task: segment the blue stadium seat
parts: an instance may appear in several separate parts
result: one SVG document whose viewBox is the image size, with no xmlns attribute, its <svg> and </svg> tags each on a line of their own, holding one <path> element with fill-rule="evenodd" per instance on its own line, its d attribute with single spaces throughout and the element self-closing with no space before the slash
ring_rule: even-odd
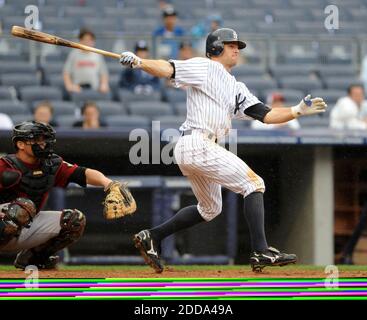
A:
<svg viewBox="0 0 367 320">
<path fill-rule="evenodd" d="M 232 70 L 232 72 L 233 76 L 238 77 L 247 77 L 252 76 L 261 77 L 265 75 L 266 71 L 264 66 L 260 64 L 245 64 L 237 66 Z"/>
<path fill-rule="evenodd" d="M 0 61 L 0 74 L 7 73 L 34 73 L 37 71 L 37 67 L 28 63 L 29 62 L 17 61 L 12 62 L 10 61 Z"/>
<path fill-rule="evenodd" d="M 312 129 L 319 128 L 327 128 L 329 127 L 329 123 L 330 121 L 328 117 L 319 116 L 317 115 L 318 116 L 306 117 L 300 117 L 298 120 L 300 124 L 301 128 L 314 128 Z"/>
<path fill-rule="evenodd" d="M 131 102 L 129 105 L 129 110 L 131 115 L 134 115 L 150 117 L 154 118 L 165 115 L 172 115 L 173 111 L 169 103 L 153 101 L 139 101 L 137 102 Z"/>
<path fill-rule="evenodd" d="M 307 78 L 303 76 L 288 76 L 290 77 L 285 77 L 280 79 L 280 83 L 282 88 L 287 89 L 294 89 L 303 91 L 306 94 L 313 90 L 322 89 L 322 84 L 320 80 L 316 78 L 307 77 L 309 78 Z"/>
<path fill-rule="evenodd" d="M 23 87 L 19 89 L 21 100 L 27 103 L 31 106 L 34 101 L 41 100 L 62 100 L 62 92 L 59 88 L 48 86 L 26 86 L 28 87 Z"/>
<path fill-rule="evenodd" d="M 351 84 L 354 84 L 361 83 L 359 79 L 355 77 L 340 77 L 338 78 L 332 77 L 324 79 L 324 81 L 325 83 L 327 88 L 330 89 L 343 90 L 346 92 L 348 88 Z"/>
<path fill-rule="evenodd" d="M 62 74 L 65 62 L 63 61 L 60 61 L 56 62 L 51 62 L 42 64 L 42 66 L 41 66 L 46 76 L 52 74 Z"/>
<path fill-rule="evenodd" d="M 113 115 L 115 116 L 107 116 L 105 119 L 109 127 L 121 128 L 130 127 L 138 128 L 141 127 L 147 127 L 151 125 L 149 118 L 142 116 L 127 116 L 123 115 L 119 116 Z"/>
<path fill-rule="evenodd" d="M 62 115 L 55 117 L 55 120 L 59 126 L 60 127 L 70 128 L 74 126 L 73 125 L 78 119 L 73 115 Z"/>
<path fill-rule="evenodd" d="M 257 78 L 253 77 L 252 78 L 246 77 L 241 77 L 237 79 L 237 80 L 245 83 L 247 87 L 251 90 L 261 91 L 274 88 L 278 86 L 275 80 L 271 78 L 267 78 L 261 77 Z"/>
<path fill-rule="evenodd" d="M 70 33 L 77 30 L 79 26 L 77 22 L 76 22 L 74 18 L 66 17 L 56 18 L 58 17 L 48 17 L 43 19 L 43 30 L 46 32 L 52 32 L 60 34 L 61 33 Z"/>
<path fill-rule="evenodd" d="M 283 22 L 278 22 L 270 23 L 264 22 L 260 22 L 256 24 L 256 28 L 259 33 L 270 34 L 283 34 L 294 33 L 295 29 L 293 27 L 291 23 Z"/>
<path fill-rule="evenodd" d="M 112 96 L 112 92 L 107 93 L 103 93 L 93 90 L 84 90 L 79 93 L 72 93 L 71 96 L 71 100 L 73 101 L 80 106 L 85 102 L 90 101 L 111 100 Z"/>
<path fill-rule="evenodd" d="M 130 102 L 139 101 L 153 101 L 153 102 L 162 100 L 161 99 L 161 93 L 157 91 L 149 95 L 137 94 L 131 91 L 124 89 L 119 89 L 118 92 L 118 96 L 120 101 L 124 102 L 125 104 L 129 104 Z"/>
<path fill-rule="evenodd" d="M 5 113 L 9 115 L 22 114 L 30 114 L 30 113 L 29 109 L 25 103 L 17 101 L 9 100 L 0 100 L 0 111 L 1 113 Z"/>
<path fill-rule="evenodd" d="M 269 96 L 274 93 L 279 93 L 283 95 L 285 100 L 285 102 L 287 105 L 291 105 L 298 104 L 304 96 L 304 92 L 300 90 L 290 89 L 278 89 L 274 88 L 276 89 L 267 90 L 263 92 L 265 97 L 267 98 Z"/>
<path fill-rule="evenodd" d="M 72 6 L 65 6 L 64 9 L 64 16 L 68 18 L 69 17 L 80 19 L 83 18 L 88 17 L 92 18 L 100 15 L 101 12 L 100 12 L 93 7 L 88 5 L 86 6 L 78 6 L 74 5 Z"/>
<path fill-rule="evenodd" d="M 12 120 L 14 124 L 18 124 L 25 121 L 29 121 L 32 120 L 33 117 L 32 116 L 30 113 L 19 113 L 21 114 L 16 114 L 10 115 L 10 117 Z"/>
<path fill-rule="evenodd" d="M 37 85 L 41 85 L 41 80 L 39 76 L 37 74 L 33 73 L 12 73 L 8 74 L 4 73 L 5 74 L 1 74 L 1 81 L 2 85 L 8 86 L 12 86 L 18 89 L 23 86 Z"/>
<path fill-rule="evenodd" d="M 101 116 L 106 117 L 106 116 L 121 115 L 126 115 L 127 113 L 127 111 L 123 104 L 124 103 L 119 102 L 109 101 L 105 101 L 101 100 L 103 101 L 98 101 L 97 104 L 99 108 Z"/>
<path fill-rule="evenodd" d="M 346 91 L 344 90 L 322 89 L 324 90 L 315 90 L 311 91 L 312 96 L 315 97 L 321 97 L 325 100 L 329 107 L 330 107 L 336 103 L 339 98 L 346 96 Z"/>
<path fill-rule="evenodd" d="M 55 117 L 65 115 L 75 115 L 78 108 L 76 104 L 72 102 L 68 101 L 56 100 L 48 100 L 51 105 L 52 105 Z M 32 104 L 33 109 L 41 102 L 44 100 L 40 100 L 38 101 L 34 101 Z"/>
<path fill-rule="evenodd" d="M 315 69 L 321 77 L 323 79 L 325 79 L 329 77 L 340 77 L 338 76 L 346 77 L 344 76 L 351 77 L 356 77 L 358 76 L 358 72 L 356 68 L 352 65 L 343 65 L 337 64 L 335 65 L 320 65 L 315 68 Z"/>
<path fill-rule="evenodd" d="M 63 76 L 60 74 L 51 74 L 50 76 L 49 74 L 45 80 L 45 82 L 49 85 L 54 86 L 52 87 L 57 87 L 63 90 L 64 90 L 64 83 Z"/>
<path fill-rule="evenodd" d="M 0 100 L 11 100 L 15 98 L 16 96 L 16 92 L 13 88 L 5 86 L 0 86 Z"/>
<path fill-rule="evenodd" d="M 186 102 L 179 102 L 181 103 L 176 103 L 175 106 L 175 113 L 180 116 L 186 116 L 187 114 L 187 107 Z"/>
<path fill-rule="evenodd" d="M 126 32 L 130 33 L 151 34 L 153 30 L 159 26 L 160 22 L 155 19 L 150 18 L 142 19 L 131 18 L 127 18 L 123 20 L 123 30 Z"/>
<path fill-rule="evenodd" d="M 185 90 L 181 89 L 168 88 L 165 92 L 168 102 L 172 103 L 170 104 L 175 104 L 181 102 L 186 102 L 187 95 Z"/>
<path fill-rule="evenodd" d="M 312 65 L 280 65 L 278 64 L 271 67 L 270 68 L 271 73 L 272 73 L 275 79 L 288 76 L 302 75 L 306 76 L 310 75 L 313 69 Z"/>
<path fill-rule="evenodd" d="M 272 11 L 272 15 L 274 19 L 275 22 L 283 22 L 287 21 L 287 22 L 311 20 L 311 15 L 309 10 L 305 9 L 283 9 L 285 8 L 279 9 L 277 8 Z"/>
</svg>

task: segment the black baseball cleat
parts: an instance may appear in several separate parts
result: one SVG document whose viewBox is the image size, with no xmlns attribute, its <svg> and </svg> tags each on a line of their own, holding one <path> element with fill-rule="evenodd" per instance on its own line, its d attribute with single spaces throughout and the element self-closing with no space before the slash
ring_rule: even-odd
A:
<svg viewBox="0 0 367 320">
<path fill-rule="evenodd" d="M 46 258 L 43 258 L 39 256 L 30 250 L 23 250 L 18 253 L 14 262 L 14 266 L 17 268 L 24 270 L 27 266 L 34 265 L 39 269 L 48 269 L 46 270 L 56 269 L 59 261 L 59 256 L 50 256 Z"/>
<path fill-rule="evenodd" d="M 294 254 L 281 253 L 280 251 L 270 246 L 266 251 L 260 252 L 253 252 L 250 258 L 250 262 L 252 269 L 252 271 L 257 272 L 261 272 L 264 267 L 269 266 L 284 266 L 289 264 L 293 264 L 297 262 L 297 256 Z"/>
<path fill-rule="evenodd" d="M 134 235 L 133 239 L 135 246 L 140 252 L 144 259 L 146 263 L 150 266 L 158 273 L 163 273 L 163 266 L 160 260 L 159 253 L 160 255 L 160 243 L 157 244 L 155 240 L 151 236 L 150 232 L 147 230 L 143 230 L 138 233 Z"/>
</svg>

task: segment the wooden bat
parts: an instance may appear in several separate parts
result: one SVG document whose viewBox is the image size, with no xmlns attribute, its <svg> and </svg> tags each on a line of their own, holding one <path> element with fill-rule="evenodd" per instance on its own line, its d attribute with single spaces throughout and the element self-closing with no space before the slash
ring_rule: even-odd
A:
<svg viewBox="0 0 367 320">
<path fill-rule="evenodd" d="M 36 41 L 50 44 L 55 45 L 63 46 L 92 52 L 113 58 L 120 59 L 120 54 L 118 54 L 88 46 L 75 42 L 67 40 L 57 36 L 38 31 L 24 28 L 19 26 L 13 26 L 10 33 L 14 36 L 22 38 Z"/>
</svg>

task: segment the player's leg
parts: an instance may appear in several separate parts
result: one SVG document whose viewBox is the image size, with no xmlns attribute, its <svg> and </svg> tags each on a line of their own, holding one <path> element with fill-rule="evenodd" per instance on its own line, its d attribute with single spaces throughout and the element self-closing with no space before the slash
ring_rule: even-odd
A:
<svg viewBox="0 0 367 320">
<path fill-rule="evenodd" d="M 208 179 L 197 176 L 189 176 L 188 178 L 192 186 L 192 189 L 198 201 L 198 205 L 194 205 L 183 208 L 176 213 L 172 218 L 160 225 L 148 230 L 144 230 L 135 235 L 135 245 L 140 251 L 146 262 L 158 272 L 163 272 L 163 267 L 159 256 L 160 254 L 160 242 L 165 238 L 177 232 L 191 227 L 205 221 L 209 221 L 216 217 L 222 211 L 222 204 L 221 189 L 220 185 L 213 183 Z"/>
<path fill-rule="evenodd" d="M 40 268 L 54 268 L 58 261 L 58 257 L 54 255 L 64 248 L 77 241 L 81 236 L 84 230 L 85 224 L 85 217 L 80 211 L 73 209 L 67 209 L 62 211 L 43 211 L 39 212 L 33 221 L 29 229 L 23 229 L 19 237 L 8 243 L 4 250 L 9 251 L 17 251 L 22 250 L 18 254 L 14 264 L 18 268 L 24 269 L 28 265 L 36 265 Z"/>
<path fill-rule="evenodd" d="M 201 175 L 227 188 L 236 193 L 240 193 L 244 196 L 245 200 L 244 212 L 249 228 L 253 253 L 250 259 L 251 263 L 255 270 L 257 265 L 261 268 L 265 265 L 283 265 L 296 262 L 297 256 L 283 253 L 274 248 L 268 247 L 265 234 L 264 225 L 264 208 L 263 193 L 265 190 L 263 179 L 254 173 L 245 162 L 229 151 L 218 145 L 212 145 L 205 157 L 201 162 L 199 157 L 195 162 L 189 164 L 191 170 L 197 172 Z"/>
</svg>

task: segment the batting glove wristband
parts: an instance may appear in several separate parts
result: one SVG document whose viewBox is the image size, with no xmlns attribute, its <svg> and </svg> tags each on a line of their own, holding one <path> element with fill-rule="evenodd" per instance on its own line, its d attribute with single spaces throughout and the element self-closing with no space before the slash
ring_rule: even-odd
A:
<svg viewBox="0 0 367 320">
<path fill-rule="evenodd" d="M 292 111 L 292 115 L 296 118 L 300 116 L 303 116 L 317 114 L 322 113 L 326 111 L 327 105 L 323 99 L 318 97 L 316 98 L 311 99 L 311 95 L 307 95 L 299 104 L 291 108 Z"/>
<path fill-rule="evenodd" d="M 122 65 L 126 67 L 135 68 L 139 68 L 142 62 L 142 60 L 132 52 L 123 52 L 121 55 L 120 60 L 119 60 Z"/>
</svg>

